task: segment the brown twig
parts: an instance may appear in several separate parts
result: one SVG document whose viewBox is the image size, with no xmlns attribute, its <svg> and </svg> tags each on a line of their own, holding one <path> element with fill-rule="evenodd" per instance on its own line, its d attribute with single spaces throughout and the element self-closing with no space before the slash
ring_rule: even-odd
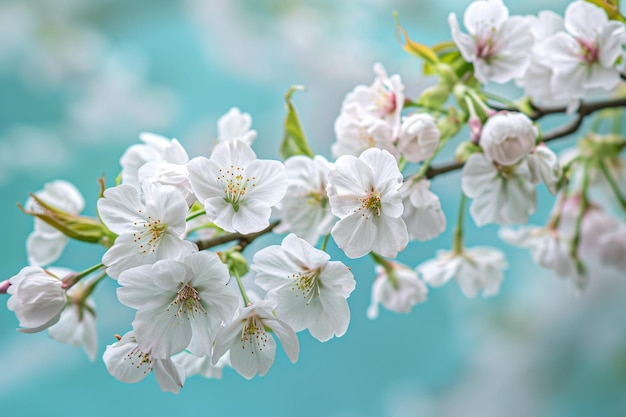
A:
<svg viewBox="0 0 626 417">
<path fill-rule="evenodd" d="M 207 249 L 231 242 L 238 241 L 242 251 L 247 245 L 251 243 L 257 238 L 271 231 L 279 224 L 279 220 L 275 220 L 267 227 L 261 231 L 250 234 L 232 233 L 228 233 L 209 239 L 195 241 L 200 251 L 201 250 Z"/>
</svg>

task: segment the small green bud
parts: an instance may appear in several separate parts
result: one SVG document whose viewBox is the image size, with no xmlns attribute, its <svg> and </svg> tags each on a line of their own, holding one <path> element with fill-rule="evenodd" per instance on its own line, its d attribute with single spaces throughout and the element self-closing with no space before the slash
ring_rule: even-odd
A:
<svg viewBox="0 0 626 417">
<path fill-rule="evenodd" d="M 456 161 L 465 163 L 473 153 L 483 152 L 482 151 L 481 147 L 477 144 L 471 141 L 461 142 L 457 148 L 455 152 L 455 157 Z"/>
<path fill-rule="evenodd" d="M 444 83 L 451 88 L 458 82 L 458 78 L 455 71 L 450 65 L 443 63 L 439 63 L 434 66 L 434 71 L 440 78 L 440 82 Z"/>
<path fill-rule="evenodd" d="M 228 267 L 230 272 L 240 277 L 244 276 L 249 270 L 247 262 L 245 258 L 236 246 L 235 248 L 230 249 L 227 251 L 220 254 L 222 260 Z"/>
<path fill-rule="evenodd" d="M 439 109 L 446 103 L 451 92 L 451 88 L 446 84 L 441 81 L 433 86 L 427 88 L 423 91 L 418 100 L 418 104 L 421 106 L 432 109 Z"/>
<path fill-rule="evenodd" d="M 617 157 L 622 151 L 626 145 L 626 141 L 624 137 L 620 135 L 614 134 L 599 135 L 591 132 L 579 141 L 578 146 L 581 150 L 581 154 L 587 157 L 603 159 Z"/>
</svg>

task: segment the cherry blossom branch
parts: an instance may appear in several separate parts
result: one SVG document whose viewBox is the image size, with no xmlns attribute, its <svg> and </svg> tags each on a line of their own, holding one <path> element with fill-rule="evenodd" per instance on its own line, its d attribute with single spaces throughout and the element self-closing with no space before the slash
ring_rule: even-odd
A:
<svg viewBox="0 0 626 417">
<path fill-rule="evenodd" d="M 269 226 L 262 230 L 251 234 L 231 233 L 226 233 L 210 239 L 196 241 L 199 250 L 203 250 L 218 246 L 229 242 L 238 241 L 242 251 L 247 245 L 251 243 L 257 238 L 272 231 L 280 222 L 276 220 L 271 222 Z"/>
<path fill-rule="evenodd" d="M 542 138 L 543 142 L 549 142 L 569 135 L 576 132 L 580 127 L 587 116 L 593 113 L 604 109 L 613 108 L 626 107 L 626 96 L 625 98 L 613 99 L 604 101 L 589 103 L 581 103 L 576 113 L 576 117 L 570 122 L 547 132 Z M 464 162 L 452 161 L 435 166 L 430 166 L 426 172 L 426 178 L 430 179 L 442 174 L 457 170 L 463 167 Z M 533 106 L 535 112 L 530 119 L 537 120 L 547 115 L 566 113 L 567 107 L 549 108 L 542 108 Z"/>
</svg>

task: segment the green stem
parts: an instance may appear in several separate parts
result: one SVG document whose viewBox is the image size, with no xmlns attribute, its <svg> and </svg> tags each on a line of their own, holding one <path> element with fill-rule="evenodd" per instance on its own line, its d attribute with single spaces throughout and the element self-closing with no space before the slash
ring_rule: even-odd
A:
<svg viewBox="0 0 626 417">
<path fill-rule="evenodd" d="M 583 180 L 580 197 L 580 206 L 578 215 L 576 219 L 575 230 L 573 238 L 570 247 L 570 255 L 575 261 L 579 273 L 585 273 L 585 267 L 578 255 L 578 247 L 580 243 L 582 226 L 583 219 L 589 205 L 587 193 L 590 180 L 590 161 L 587 161 L 584 166 L 583 176 Z"/>
<path fill-rule="evenodd" d="M 395 273 L 393 264 L 391 262 L 374 252 L 370 252 L 370 254 L 376 264 L 380 265 L 386 272 L 387 278 L 390 283 L 395 290 L 399 289 L 399 283 Z"/>
<path fill-rule="evenodd" d="M 612 128 L 612 132 L 616 134 L 620 134 L 621 131 L 622 133 L 622 125 L 623 111 L 620 109 L 614 109 Z"/>
<path fill-rule="evenodd" d="M 237 271 L 233 269 L 233 271 L 232 272 L 236 279 L 240 293 L 241 293 L 244 303 L 245 306 L 248 306 L 252 304 L 249 299 L 246 292 L 241 279 Z"/>
<path fill-rule="evenodd" d="M 626 199 L 622 193 L 617 183 L 609 171 L 608 168 L 603 160 L 599 160 L 598 164 L 602 172 L 610 186 L 615 196 L 618 200 L 624 211 L 626 211 Z"/>
<path fill-rule="evenodd" d="M 73 273 L 68 275 L 62 279 L 62 288 L 68 290 L 86 276 L 87 276 L 93 272 L 104 267 L 105 266 L 101 263 L 93 266 L 81 272 L 77 273 Z"/>
<path fill-rule="evenodd" d="M 488 92 L 489 91 L 484 91 L 484 90 L 480 92 L 488 99 L 490 99 L 496 101 L 505 105 L 513 109 L 518 109 L 518 105 L 514 102 L 509 99 L 505 98 L 493 93 Z"/>
<path fill-rule="evenodd" d="M 320 250 L 325 251 L 329 240 L 330 234 L 326 234 L 323 239 L 322 244 Z"/>
<path fill-rule="evenodd" d="M 451 138 L 453 136 L 448 136 L 450 137 L 445 137 L 440 140 L 439 144 L 436 149 L 432 156 L 425 161 L 421 166 L 419 170 L 413 177 L 413 183 L 417 182 L 426 176 L 428 170 L 431 164 L 435 158 Z"/>
<path fill-rule="evenodd" d="M 456 255 L 462 254 L 463 250 L 463 225 L 465 212 L 466 198 L 465 194 L 462 192 L 460 201 L 456 227 L 455 226 L 453 241 L 453 254 Z"/>
<path fill-rule="evenodd" d="M 186 222 L 190 222 L 189 221 L 206 214 L 206 212 L 205 210 L 201 210 L 189 214 L 186 218 Z"/>
</svg>

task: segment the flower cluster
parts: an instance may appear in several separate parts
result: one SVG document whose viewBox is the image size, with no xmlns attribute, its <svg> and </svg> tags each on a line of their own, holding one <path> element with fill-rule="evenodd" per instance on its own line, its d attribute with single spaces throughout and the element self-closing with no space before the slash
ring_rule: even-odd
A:
<svg viewBox="0 0 626 417">
<path fill-rule="evenodd" d="M 298 333 L 305 330 L 322 343 L 347 333 L 351 317 L 348 301 L 357 284 L 350 267 L 340 260 L 332 260 L 327 243 L 331 240 L 349 260 L 370 256 L 374 266 L 368 318 L 378 318 L 381 308 L 404 314 L 426 300 L 430 287 L 439 287 L 454 279 L 465 297 L 497 295 L 508 264 L 503 251 L 488 246 L 465 246 L 466 201 L 470 199 L 469 214 L 476 225 L 498 224 L 504 241 L 529 249 L 536 263 L 572 280 L 578 292 L 586 287 L 591 271 L 600 264 L 626 270 L 626 162 L 622 156 L 626 141 L 617 127 L 610 132 L 591 131 L 559 159 L 547 143 L 577 131 L 586 115 L 611 107 L 615 113 L 599 113 L 597 127 L 607 118 L 620 119 L 626 100 L 622 96 L 594 104 L 582 101 L 597 90 L 619 94 L 626 42 L 625 24 L 596 5 L 577 0 L 568 7 L 563 18 L 549 11 L 533 16 L 511 16 L 501 0 L 477 0 L 468 7 L 462 20 L 468 33 L 462 32 L 455 13 L 448 18 L 454 43 L 432 49 L 409 39 L 403 28 L 407 51 L 425 60 L 425 73 L 437 75 L 438 81 L 413 100 L 407 97 L 400 75 L 389 75 L 381 64 L 374 65 L 375 81 L 357 87 L 346 95 L 335 123 L 336 142 L 331 147 L 334 162 L 310 150 L 289 94 L 281 161 L 258 158 L 252 146 L 258 138 L 250 115 L 234 107 L 218 120 L 216 144 L 208 155 L 190 156 L 179 141 L 147 132 L 121 156 L 119 181 L 107 187 L 103 178 L 95 217 L 80 216 L 85 204 L 79 190 L 65 181 L 50 182 L 21 208 L 36 219 L 26 245 L 30 265 L 0 284 L 0 292 L 10 295 L 6 306 L 16 314 L 22 332 L 31 333 L 48 329 L 51 338 L 84 348 L 90 357 L 97 356 L 96 309 L 91 294 L 106 275 L 116 281 L 118 302 L 136 311 L 132 324 L 105 349 L 103 359 L 111 375 L 127 384 L 137 382 L 153 371 L 162 390 L 178 393 L 188 376 L 220 377 L 224 367 L 230 367 L 247 379 L 265 375 L 273 365 L 278 341 L 289 359 L 296 363 L 300 354 Z M 431 182 L 434 177 L 461 167 L 459 210 L 450 248 L 410 265 L 394 260 L 414 242 L 435 239 L 445 231 L 448 222 Z M 53 267 L 69 238 L 103 246 L 102 258 L 80 273 Z M 546 226 L 524 226 L 537 207 L 537 188 L 542 182 L 557 201 Z M 513 82 L 522 87 L 527 98 L 516 102 L 486 91 L 487 84 Z M 573 123 L 544 133 L 537 122 L 546 114 L 575 112 Z M 469 137 L 458 145 L 453 162 L 437 165 L 433 161 L 468 125 Z M 267 245 L 251 253 L 250 243 L 269 233 L 285 234 L 280 245 Z M 538 107 L 547 103 L 563 105 L 550 108 Z"/>
</svg>

